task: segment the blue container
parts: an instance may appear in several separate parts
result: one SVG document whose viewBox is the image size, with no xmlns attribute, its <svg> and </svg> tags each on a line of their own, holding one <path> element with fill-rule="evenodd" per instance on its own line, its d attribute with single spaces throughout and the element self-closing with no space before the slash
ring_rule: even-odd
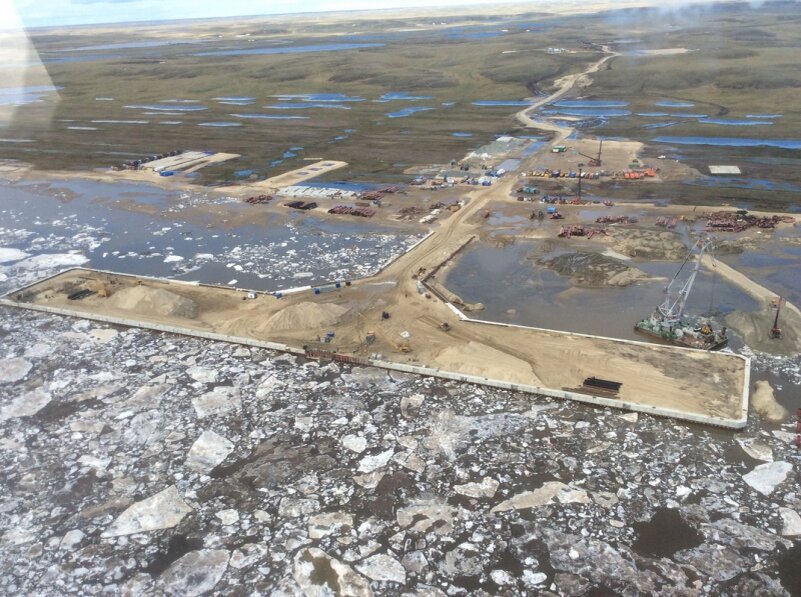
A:
<svg viewBox="0 0 801 597">
<path fill-rule="evenodd" d="M 321 289 L 319 288 L 314 288 L 314 294 L 317 295 L 321 294 Z"/>
<path fill-rule="evenodd" d="M 547 209 L 547 213 L 556 213 L 557 209 L 556 207 L 548 207 Z"/>
<path fill-rule="evenodd" d="M 277 291 L 273 293 L 274 296 L 279 299 L 283 297 L 283 293 L 279 291 Z"/>
<path fill-rule="evenodd" d="M 166 170 L 161 172 L 160 171 L 160 176 L 165 177 L 173 176 L 176 173 L 173 171 Z"/>
<path fill-rule="evenodd" d="M 341 283 L 339 282 L 335 282 L 335 286 L 337 289 L 341 288 Z"/>
</svg>

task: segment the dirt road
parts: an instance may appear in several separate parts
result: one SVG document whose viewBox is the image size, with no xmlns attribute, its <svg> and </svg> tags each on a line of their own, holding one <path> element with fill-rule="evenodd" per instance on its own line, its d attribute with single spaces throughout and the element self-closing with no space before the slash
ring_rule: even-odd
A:
<svg viewBox="0 0 801 597">
<path fill-rule="evenodd" d="M 620 54 L 611 50 L 606 46 L 601 47 L 607 55 L 593 64 L 586 70 L 581 73 L 566 76 L 556 81 L 558 90 L 546 97 L 536 101 L 528 107 L 516 113 L 515 117 L 525 126 L 553 132 L 556 134 L 551 144 L 559 144 L 566 140 L 575 129 L 570 127 L 559 126 L 548 122 L 535 120 L 529 115 L 534 111 L 543 106 L 553 102 L 564 96 L 577 84 L 583 80 L 590 74 L 598 72 L 603 64 Z"/>
</svg>

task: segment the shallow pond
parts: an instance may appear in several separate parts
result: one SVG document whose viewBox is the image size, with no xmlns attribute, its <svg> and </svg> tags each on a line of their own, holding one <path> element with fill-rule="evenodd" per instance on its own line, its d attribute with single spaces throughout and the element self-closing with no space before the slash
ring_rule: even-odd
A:
<svg viewBox="0 0 801 597">
<path fill-rule="evenodd" d="M 466 252 L 447 276 L 446 286 L 468 303 L 482 302 L 487 308 L 478 314 L 479 318 L 538 327 L 635 340 L 644 339 L 632 329 L 638 320 L 648 315 L 664 299 L 663 288 L 679 267 L 677 262 L 661 262 L 631 261 L 627 263 L 659 279 L 624 287 L 581 288 L 573 285 L 570 279 L 536 263 L 533 253 L 544 245 L 537 242 L 520 242 L 511 246 L 501 247 L 478 245 Z M 757 303 L 742 291 L 703 269 L 697 277 L 686 311 L 689 318 L 712 314 L 719 319 L 721 315 L 739 309 L 752 310 L 758 307 Z M 542 257 L 552 257 L 574 250 L 603 250 L 602 246 L 586 242 L 577 244 L 572 248 L 543 253 Z M 504 288 L 504 293 L 498 293 L 497 288 Z"/>
</svg>

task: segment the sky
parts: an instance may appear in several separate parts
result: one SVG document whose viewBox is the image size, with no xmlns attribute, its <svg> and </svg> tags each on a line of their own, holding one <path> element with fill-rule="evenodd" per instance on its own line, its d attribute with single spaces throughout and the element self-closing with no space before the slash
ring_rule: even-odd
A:
<svg viewBox="0 0 801 597">
<path fill-rule="evenodd" d="M 351 10 L 369 10 L 404 7 L 437 6 L 496 3 L 504 0 L 255 0 L 145 0 L 0 0 L 0 23 L 9 23 L 18 19 L 27 27 L 153 20 L 167 20 L 185 18 L 201 18 L 254 15 Z"/>
</svg>

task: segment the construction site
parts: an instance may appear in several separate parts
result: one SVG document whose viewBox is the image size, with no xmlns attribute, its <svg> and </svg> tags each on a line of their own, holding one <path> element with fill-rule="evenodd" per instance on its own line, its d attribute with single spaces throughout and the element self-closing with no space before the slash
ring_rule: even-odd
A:
<svg viewBox="0 0 801 597">
<path fill-rule="evenodd" d="M 720 350 L 728 341 L 725 324 L 685 320 L 684 308 L 699 270 L 712 268 L 763 306 L 765 316 L 777 312 L 770 337 L 781 335 L 774 294 L 706 254 L 713 241 L 697 236 L 700 231 L 743 234 L 758 242 L 755 231 L 794 226 L 795 218 L 785 215 L 619 203 L 592 197 L 604 181 L 649 183 L 672 177 L 693 175 L 685 166 L 665 160 L 651 165 L 640 159 L 642 143 L 570 138 L 574 130 L 564 122 L 532 121 L 531 113 L 567 94 L 576 82 L 617 54 L 605 48 L 605 56 L 584 73 L 560 79 L 555 92 L 516 114 L 521 122 L 546 133 L 543 141 L 504 137 L 456 162 L 418 177 L 408 188 L 390 187 L 361 190 L 306 183 L 309 179 L 345 166 L 345 162 L 324 159 L 265 181 L 228 188 L 256 210 L 280 213 L 291 211 L 369 218 L 375 215 L 429 231 L 425 238 L 374 275 L 270 292 L 166 280 L 75 268 L 8 294 L 4 304 L 285 350 L 314 358 L 367 364 L 666 416 L 728 428 L 743 428 L 748 420 L 750 359 Z M 448 289 L 448 274 L 471 245 L 533 241 L 557 242 L 611 257 L 612 261 L 585 260 L 593 269 L 569 274 L 579 287 L 622 287 L 649 280 L 668 282 L 662 304 L 639 305 L 640 316 L 628 325 L 641 335 L 627 340 L 478 318 L 485 305 L 468 301 Z M 182 168 L 201 168 L 213 156 L 183 152 L 132 165 L 163 174 Z M 623 258 L 673 259 L 682 263 L 672 280 L 639 272 Z M 801 316 L 793 305 L 784 300 L 785 349 L 795 347 Z M 540 267 L 561 268 L 554 259 L 539 260 Z M 689 239 L 681 237 L 675 230 L 679 222 Z M 428 198 L 438 188 L 436 203 Z"/>
<path fill-rule="evenodd" d="M 801 68 L 790 54 L 798 44 L 801 7 L 789 2 L 675 4 L 626 0 L 616 3 L 539 3 L 388 9 L 202 19 L 167 2 L 156 15 L 123 2 L 77 13 L 92 24 L 49 26 L 35 15 L 68 15 L 69 5 L 46 10 L 11 2 L 12 31 L 1 34 L 8 75 L 0 94 L 0 346 L 0 460 L 4 491 L 0 509 L 0 594 L 251 595 L 454 596 L 527 595 L 801 595 L 801 199 Z"/>
<path fill-rule="evenodd" d="M 515 195 L 521 179 L 518 175 L 501 178 L 491 187 L 480 186 L 462 196 L 460 208 L 438 223 L 422 241 L 375 275 L 362 279 L 332 280 L 331 283 L 272 292 L 185 283 L 75 268 L 7 295 L 6 304 L 259 346 L 278 348 L 313 358 L 374 365 L 626 409 L 736 429 L 746 425 L 750 390 L 748 359 L 728 352 L 709 351 L 720 347 L 720 331 L 691 330 L 681 321 L 681 311 L 693 281 L 674 287 L 660 313 L 670 327 L 670 337 L 667 334 L 655 344 L 644 336 L 641 342 L 473 319 L 483 306 L 466 303 L 445 286 L 446 273 L 471 243 L 480 242 L 493 228 L 499 234 L 511 232 L 509 224 L 492 227 L 492 213 L 503 210 L 514 213 L 532 213 L 523 221 L 540 224 L 528 204 Z M 642 230 L 642 219 L 649 220 L 653 229 L 667 230 L 688 217 L 637 206 L 638 216 L 610 215 L 596 218 L 601 241 L 619 252 L 673 251 L 696 271 L 703 265 L 705 255 L 684 255 L 686 248 Z M 588 215 L 584 202 L 562 202 L 546 217 L 543 224 L 526 232 L 512 226 L 511 230 L 533 238 L 562 237 L 561 242 L 576 242 L 570 238 L 583 228 L 578 224 L 571 224 L 572 234 L 563 234 L 564 226 L 553 218 L 558 208 L 569 221 L 594 216 L 599 209 L 617 214 L 620 207 L 596 204 Z M 729 278 L 767 301 L 771 294 L 720 263 Z M 796 326 L 797 311 L 793 306 L 784 307 Z M 683 342 L 675 341 L 676 329 L 685 328 Z M 718 340 L 711 345 L 702 340 L 711 333 Z M 776 217 L 776 225 L 789 225 L 787 218 Z M 720 221 L 720 214 L 709 214 L 709 222 Z"/>
</svg>

